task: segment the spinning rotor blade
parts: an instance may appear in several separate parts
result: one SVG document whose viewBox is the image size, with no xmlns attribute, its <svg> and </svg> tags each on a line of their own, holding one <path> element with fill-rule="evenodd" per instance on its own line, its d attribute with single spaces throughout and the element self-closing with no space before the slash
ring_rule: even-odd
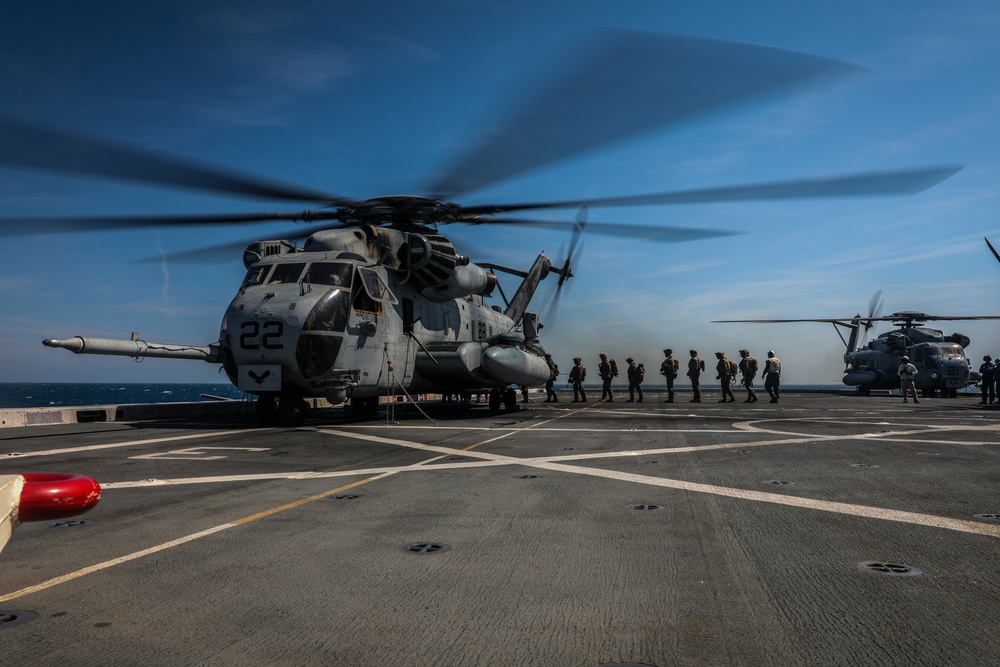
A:
<svg viewBox="0 0 1000 667">
<path fill-rule="evenodd" d="M 337 212 L 320 210 L 279 213 L 210 214 L 107 216 L 0 218 L 0 237 L 4 236 L 41 234 L 51 232 L 70 232 L 196 225 L 222 225 L 287 221 L 307 223 L 319 221 L 330 221 L 339 219 Z"/>
<path fill-rule="evenodd" d="M 989 248 L 999 263 L 1000 261 L 1000 255 L 991 243 L 987 237 L 984 237 L 984 239 Z"/>
<path fill-rule="evenodd" d="M 986 320 L 1000 320 L 1000 316 L 937 316 L 918 314 L 898 314 L 887 316 L 870 318 L 868 322 L 886 322 L 919 321 L 923 322 L 932 321 Z M 849 323 L 858 316 L 843 318 L 814 318 L 780 319 L 729 320 L 711 321 L 715 323 L 783 323 L 806 322 L 841 323 Z"/>
<path fill-rule="evenodd" d="M 353 200 L 238 173 L 230 170 L 152 153 L 104 140 L 47 128 L 8 118 L 0 118 L 0 163 L 14 167 L 63 172 L 80 175 L 105 177 L 259 198 L 321 202 L 327 204 L 350 204 Z"/>
<path fill-rule="evenodd" d="M 496 133 L 472 148 L 426 190 L 447 197 L 472 191 L 575 154 L 633 136 L 649 130 L 701 116 L 738 103 L 825 76 L 842 75 L 863 71 L 856 65 L 803 53 L 751 44 L 676 35 L 626 31 L 608 31 L 582 49 L 589 55 L 563 72 L 541 95 L 502 125 Z"/>
<path fill-rule="evenodd" d="M 675 243 L 743 234 L 744 233 L 725 230 L 682 227 L 678 226 L 652 226 L 629 224 L 586 222 L 585 232 L 603 235 L 638 239 L 664 243 Z M 560 221 L 511 218 L 482 218 L 470 224 L 504 225 L 506 224 L 558 230 L 563 230 L 570 226 L 584 230 L 578 223 Z"/>
<path fill-rule="evenodd" d="M 916 169 L 768 183 L 618 197 L 565 201 L 491 205 L 487 207 L 465 206 L 466 213 L 489 213 L 576 207 L 583 206 L 631 206 L 705 203 L 761 200 L 917 194 L 945 180 L 961 170 L 960 165 Z"/>
<path fill-rule="evenodd" d="M 882 290 L 878 289 L 874 294 L 869 303 L 868 312 L 868 316 L 864 323 L 865 335 L 874 325 L 874 323 L 880 315 L 883 305 Z"/>
<path fill-rule="evenodd" d="M 578 211 L 573 226 L 569 248 L 566 258 L 560 271 L 556 289 L 543 322 L 554 325 L 564 284 L 568 278 L 573 277 L 572 266 L 578 247 L 582 250 L 581 236 L 589 217 L 588 207 L 581 207 Z"/>
</svg>

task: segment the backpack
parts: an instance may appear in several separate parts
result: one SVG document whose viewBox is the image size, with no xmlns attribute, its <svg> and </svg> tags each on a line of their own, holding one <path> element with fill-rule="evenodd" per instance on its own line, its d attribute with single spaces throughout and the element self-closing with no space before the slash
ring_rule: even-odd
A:
<svg viewBox="0 0 1000 667">
<path fill-rule="evenodd" d="M 610 367 L 612 375 L 616 377 L 619 375 L 619 369 L 617 363 L 614 359 L 610 359 Z"/>
<path fill-rule="evenodd" d="M 726 359 L 728 373 L 731 377 L 735 377 L 738 371 L 738 367 L 733 361 Z"/>
<path fill-rule="evenodd" d="M 752 357 L 747 357 L 747 368 L 751 377 L 755 376 L 758 370 L 758 363 L 756 359 Z"/>
</svg>

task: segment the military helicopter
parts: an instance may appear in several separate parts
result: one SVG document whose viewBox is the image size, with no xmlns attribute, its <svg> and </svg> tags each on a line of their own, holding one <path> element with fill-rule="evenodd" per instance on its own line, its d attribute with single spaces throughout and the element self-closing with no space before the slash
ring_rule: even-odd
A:
<svg viewBox="0 0 1000 667">
<path fill-rule="evenodd" d="M 859 395 L 870 395 L 873 389 L 898 389 L 900 385 L 897 371 L 905 355 L 916 368 L 915 384 L 925 398 L 939 394 L 943 397 L 955 397 L 958 390 L 978 381 L 978 374 L 974 373 L 965 351 L 971 341 L 969 337 L 960 333 L 945 335 L 942 331 L 923 326 L 927 322 L 936 321 L 1000 319 L 1000 316 L 937 316 L 911 311 L 900 311 L 887 316 L 880 316 L 883 301 L 880 290 L 871 298 L 867 317 L 859 313 L 852 318 L 775 319 L 763 320 L 725 320 L 717 322 L 765 323 L 826 322 L 833 324 L 846 347 L 843 384 L 856 387 Z M 875 322 L 891 322 L 897 329 L 881 334 L 860 348 L 858 340 L 873 327 Z M 847 329 L 850 333 L 846 340 L 839 328 Z"/>
<path fill-rule="evenodd" d="M 588 208 L 726 201 L 917 193 L 953 175 L 959 167 L 937 167 L 631 196 L 504 204 L 458 204 L 454 200 L 494 183 L 578 153 L 822 77 L 854 73 L 858 67 L 835 60 L 770 47 L 676 35 L 613 31 L 589 42 L 585 54 L 457 160 L 419 195 L 404 194 L 360 199 L 294 186 L 12 119 L 0 120 L 0 164 L 149 183 L 262 199 L 312 203 L 312 210 L 270 213 L 21 218 L 0 220 L 0 234 L 175 226 L 228 225 L 286 221 L 312 225 L 301 247 L 301 226 L 284 238 L 240 241 L 171 256 L 175 261 L 241 251 L 247 273 L 223 316 L 218 341 L 205 345 L 150 343 L 134 333 L 131 340 L 84 338 L 46 339 L 43 344 L 79 353 L 200 360 L 221 365 L 232 384 L 254 396 L 261 424 L 301 425 L 311 396 L 371 411 L 381 395 L 488 391 L 490 410 L 515 409 L 515 386 L 536 386 L 548 378 L 538 316 L 529 306 L 542 279 L 558 275 L 556 295 L 570 277 L 581 232 L 664 242 L 685 241 L 733 233 L 706 229 L 593 222 L 586 220 Z M 542 251 L 527 271 L 469 259 L 439 229 L 449 224 L 566 229 L 570 234 L 570 252 L 555 261 Z M 486 301 L 498 287 L 497 271 L 522 279 L 503 309 Z M 524 210 L 580 210 L 576 222 L 512 217 Z"/>
</svg>

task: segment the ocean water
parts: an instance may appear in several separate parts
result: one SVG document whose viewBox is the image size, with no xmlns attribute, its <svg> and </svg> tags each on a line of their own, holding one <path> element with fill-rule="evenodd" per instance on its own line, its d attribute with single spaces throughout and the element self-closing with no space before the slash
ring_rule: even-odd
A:
<svg viewBox="0 0 1000 667">
<path fill-rule="evenodd" d="M 174 402 L 190 402 L 212 400 L 209 396 L 238 399 L 243 398 L 243 393 L 230 384 L 141 384 L 117 383 L 0 383 L 0 409 L 11 408 L 51 407 L 120 404 L 144 404 Z"/>
</svg>

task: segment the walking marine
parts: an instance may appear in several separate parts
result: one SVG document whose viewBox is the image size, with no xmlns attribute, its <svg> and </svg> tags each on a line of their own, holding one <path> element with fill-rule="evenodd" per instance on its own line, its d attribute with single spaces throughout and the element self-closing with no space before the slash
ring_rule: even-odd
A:
<svg viewBox="0 0 1000 667">
<path fill-rule="evenodd" d="M 697 350 L 693 349 L 690 352 L 690 359 L 688 363 L 688 369 L 687 376 L 691 379 L 693 397 L 690 402 L 701 403 L 700 384 L 700 373 L 705 370 L 705 362 L 698 357 Z"/>
<path fill-rule="evenodd" d="M 994 384 L 996 377 L 996 367 L 992 360 L 990 355 L 985 355 L 983 358 L 984 363 L 980 366 L 979 372 L 981 376 L 980 386 L 982 398 L 980 404 L 994 403 L 996 396 L 995 386 Z"/>
<path fill-rule="evenodd" d="M 764 386 L 771 398 L 770 403 L 777 403 L 780 396 L 780 383 L 781 363 L 773 351 L 768 351 L 763 374 L 764 382 Z"/>
<path fill-rule="evenodd" d="M 554 388 L 554 383 L 559 374 L 559 370 L 558 366 L 554 361 L 551 354 L 546 353 L 544 358 L 549 369 L 549 377 L 545 385 L 546 393 L 547 397 L 545 402 L 558 402 L 558 398 Z"/>
<path fill-rule="evenodd" d="M 618 366 L 614 359 L 609 360 L 606 354 L 599 353 L 600 361 L 598 369 L 599 375 L 602 380 L 602 393 L 601 402 L 614 402 L 611 386 L 613 378 L 619 374 Z"/>
<path fill-rule="evenodd" d="M 578 357 L 573 359 L 574 365 L 569 374 L 569 381 L 572 385 L 574 394 L 573 402 L 587 402 L 586 393 L 583 384 L 587 373 L 586 369 L 582 364 L 582 359 Z"/>
<path fill-rule="evenodd" d="M 739 370 L 742 375 L 742 382 L 748 393 L 747 398 L 744 402 L 750 403 L 759 401 L 753 387 L 753 381 L 758 370 L 758 362 L 754 357 L 750 356 L 749 351 L 745 349 L 740 349 L 739 353 L 741 360 L 739 364 Z"/>
<path fill-rule="evenodd" d="M 630 357 L 625 360 L 629 365 L 627 369 L 627 374 L 629 385 L 628 389 L 630 397 L 627 402 L 635 402 L 635 393 L 638 392 L 639 397 L 637 402 L 643 402 L 643 394 L 641 384 L 644 378 L 645 372 L 644 368 L 642 364 L 638 364 Z"/>
<path fill-rule="evenodd" d="M 679 365 L 678 360 L 674 359 L 672 355 L 672 349 L 664 349 L 665 360 L 661 363 L 660 374 L 665 377 L 668 394 L 667 399 L 663 402 L 674 403 L 674 381 L 678 375 Z"/>
<path fill-rule="evenodd" d="M 718 360 L 716 369 L 718 374 L 717 377 L 721 383 L 722 397 L 719 403 L 731 402 L 735 402 L 735 398 L 731 390 L 731 384 L 735 379 L 737 368 L 735 364 L 726 358 L 723 352 L 716 352 L 715 354 Z"/>
</svg>

